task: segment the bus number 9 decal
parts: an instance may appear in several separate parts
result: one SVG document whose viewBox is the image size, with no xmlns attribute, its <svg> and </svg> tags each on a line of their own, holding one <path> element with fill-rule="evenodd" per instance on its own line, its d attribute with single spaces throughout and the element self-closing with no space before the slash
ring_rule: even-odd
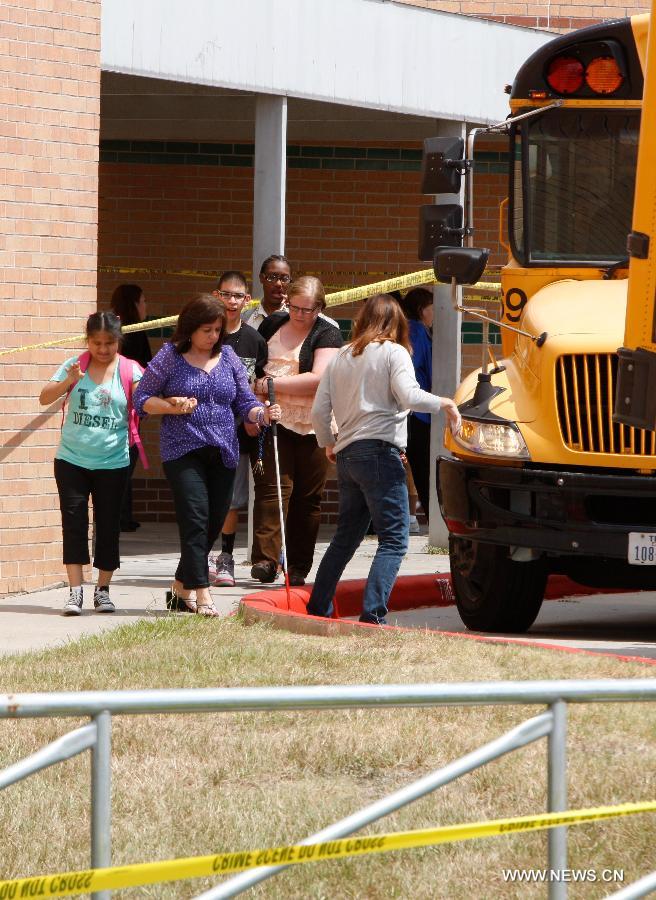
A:
<svg viewBox="0 0 656 900">
<path fill-rule="evenodd" d="M 505 317 L 509 322 L 516 323 L 520 320 L 522 311 L 527 302 L 527 297 L 524 291 L 518 288 L 512 288 L 506 293 L 505 300 Z"/>
</svg>

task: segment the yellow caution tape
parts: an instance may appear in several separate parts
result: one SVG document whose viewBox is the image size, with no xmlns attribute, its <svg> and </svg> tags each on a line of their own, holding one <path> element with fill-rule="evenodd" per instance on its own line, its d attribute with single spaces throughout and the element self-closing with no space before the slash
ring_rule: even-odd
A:
<svg viewBox="0 0 656 900">
<path fill-rule="evenodd" d="M 330 307 L 358 301 L 373 295 L 423 284 L 435 284 L 436 280 L 432 268 L 405 275 L 398 276 L 371 284 L 326 294 L 326 305 Z M 0 351 L 0 357 L 17 353 L 35 350 L 53 348 L 58 346 L 78 343 L 85 340 L 85 334 L 74 334 L 58 339 Z M 121 327 L 124 334 L 173 326 L 177 323 L 178 316 L 175 315 Z M 480 282 L 475 287 L 481 290 L 498 291 L 499 284 Z M 256 306 L 260 301 L 256 299 L 245 305 L 246 309 Z"/>
<path fill-rule="evenodd" d="M 65 337 L 51 341 L 28 345 L 16 348 L 12 348 L 0 351 L 0 356 L 8 355 L 24 351 L 28 351 L 40 349 L 45 349 L 73 343 L 78 343 L 86 340 L 86 336 L 83 332 L 82 334 L 69 335 Z M 175 315 L 145 322 L 124 326 L 121 329 L 124 334 L 175 325 L 179 316 Z"/>
<path fill-rule="evenodd" d="M 292 865 L 463 841 L 471 839 L 571 825 L 640 813 L 656 811 L 656 801 L 651 801 L 480 822 L 411 831 L 353 837 L 313 844 L 302 844 L 130 865 L 60 873 L 13 880 L 0 881 L 0 897 L 9 899 L 22 897 L 57 897 L 200 877 L 223 875 L 269 865 Z"/>
</svg>

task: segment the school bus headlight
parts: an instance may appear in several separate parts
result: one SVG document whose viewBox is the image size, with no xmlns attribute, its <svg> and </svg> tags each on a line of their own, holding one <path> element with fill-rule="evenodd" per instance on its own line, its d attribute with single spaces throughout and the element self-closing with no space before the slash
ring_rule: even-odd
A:
<svg viewBox="0 0 656 900">
<path fill-rule="evenodd" d="M 468 450 L 485 455 L 521 459 L 530 459 L 530 455 L 521 433 L 514 423 L 485 422 L 470 420 L 463 417 L 461 430 L 455 437 L 456 441 Z"/>
</svg>

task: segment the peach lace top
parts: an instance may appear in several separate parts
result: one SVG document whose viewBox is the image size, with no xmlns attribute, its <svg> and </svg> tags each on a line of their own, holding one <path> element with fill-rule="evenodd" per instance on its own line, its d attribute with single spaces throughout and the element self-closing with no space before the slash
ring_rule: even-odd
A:
<svg viewBox="0 0 656 900">
<path fill-rule="evenodd" d="M 276 399 L 282 410 L 280 424 L 292 431 L 302 435 L 314 433 L 311 422 L 311 410 L 315 395 L 292 395 L 286 394 L 282 391 L 276 391 Z M 268 363 L 264 367 L 265 374 L 275 376 L 290 376 L 299 374 L 299 354 L 303 342 L 290 349 L 283 346 L 280 338 L 281 328 L 270 339 L 268 343 L 269 353 Z"/>
</svg>

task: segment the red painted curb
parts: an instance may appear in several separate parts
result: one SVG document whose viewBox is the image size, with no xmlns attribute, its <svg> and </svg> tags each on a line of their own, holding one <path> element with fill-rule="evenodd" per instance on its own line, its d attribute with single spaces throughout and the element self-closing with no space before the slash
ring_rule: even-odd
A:
<svg viewBox="0 0 656 900">
<path fill-rule="evenodd" d="M 290 604 L 284 588 L 269 589 L 245 596 L 240 603 L 246 625 L 263 621 L 275 627 L 301 634 L 322 636 L 364 633 L 371 630 L 380 631 L 381 626 L 353 621 L 347 621 L 348 617 L 360 615 L 365 579 L 340 582 L 337 588 L 334 605 L 335 611 L 332 619 L 307 615 L 307 607 L 312 587 L 290 588 Z M 447 607 L 455 604 L 449 573 L 435 573 L 428 575 L 398 577 L 390 597 L 389 612 L 402 611 L 424 607 Z M 436 631 L 440 635 L 484 642 L 508 644 L 611 658 L 622 661 L 656 665 L 656 660 L 640 657 L 569 647 L 521 638 L 474 634 L 466 632 Z M 599 589 L 583 586 L 562 575 L 551 575 L 548 580 L 544 599 L 556 600 L 566 596 L 588 596 L 603 592 Z M 417 630 L 398 626 L 382 626 L 383 630 L 408 632 Z M 624 589 L 604 589 L 603 593 L 622 593 Z"/>
</svg>

